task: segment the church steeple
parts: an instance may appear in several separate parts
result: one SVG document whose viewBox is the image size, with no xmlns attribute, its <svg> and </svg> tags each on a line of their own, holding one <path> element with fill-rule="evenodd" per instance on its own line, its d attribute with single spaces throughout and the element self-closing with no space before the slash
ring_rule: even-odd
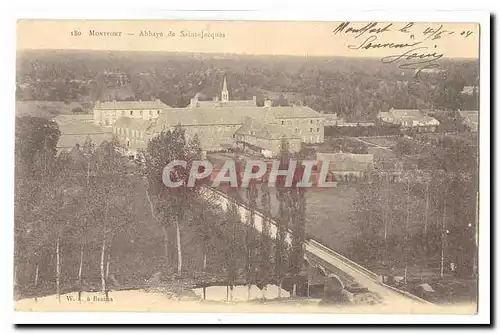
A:
<svg viewBox="0 0 500 334">
<path fill-rule="evenodd" d="M 224 76 L 223 83 L 223 87 L 221 93 L 221 101 L 224 102 L 228 102 L 229 100 L 229 93 L 227 87 L 226 76 Z"/>
</svg>

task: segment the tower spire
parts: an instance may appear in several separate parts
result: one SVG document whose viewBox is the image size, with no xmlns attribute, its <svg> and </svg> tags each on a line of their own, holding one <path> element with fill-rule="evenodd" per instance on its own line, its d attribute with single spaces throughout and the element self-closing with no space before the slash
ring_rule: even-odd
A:
<svg viewBox="0 0 500 334">
<path fill-rule="evenodd" d="M 224 102 L 228 102 L 229 100 L 229 93 L 227 87 L 226 75 L 224 75 L 223 83 L 223 87 L 221 93 L 221 101 Z"/>
</svg>

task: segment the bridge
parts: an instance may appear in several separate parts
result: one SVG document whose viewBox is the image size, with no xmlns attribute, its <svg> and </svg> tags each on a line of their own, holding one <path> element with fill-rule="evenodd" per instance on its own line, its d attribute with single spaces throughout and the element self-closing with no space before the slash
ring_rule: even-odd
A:
<svg viewBox="0 0 500 334">
<path fill-rule="evenodd" d="M 308 239 L 305 243 L 305 257 L 310 263 L 321 266 L 326 272 L 336 274 L 344 284 L 349 283 L 356 283 L 366 288 L 371 292 L 376 294 L 382 299 L 384 304 L 391 305 L 396 305 L 403 308 L 407 307 L 411 309 L 413 305 L 432 304 L 423 299 L 383 283 L 381 277 L 373 272 L 316 241 L 312 239 Z M 245 204 L 238 201 L 224 193 L 216 189 L 204 186 L 202 189 L 204 195 L 219 204 L 224 211 L 228 211 L 230 204 L 235 204 L 238 210 L 242 223 L 246 223 L 250 214 L 250 208 Z M 270 237 L 275 239 L 278 231 L 276 221 L 259 211 L 254 209 L 254 228 L 261 233 L 264 220 L 269 223 Z M 291 244 L 291 234 L 287 231 L 286 240 L 287 244 Z"/>
</svg>

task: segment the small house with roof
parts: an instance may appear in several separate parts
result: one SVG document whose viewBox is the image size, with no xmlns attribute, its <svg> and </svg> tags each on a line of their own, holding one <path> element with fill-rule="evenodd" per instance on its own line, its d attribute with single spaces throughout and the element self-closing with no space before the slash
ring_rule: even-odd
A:
<svg viewBox="0 0 500 334">
<path fill-rule="evenodd" d="M 472 132 L 476 132 L 478 131 L 479 115 L 478 110 L 459 110 L 458 113 L 459 113 L 462 120 L 462 124 L 466 127 L 466 129 Z"/>
<path fill-rule="evenodd" d="M 424 115 L 420 110 L 416 109 L 396 109 L 392 108 L 387 112 L 379 112 L 377 116 L 378 120 L 385 123 L 394 124 L 400 125 L 402 129 L 415 129 L 419 132 L 435 132 L 437 129 L 440 123 L 438 120 L 428 115 Z"/>
</svg>

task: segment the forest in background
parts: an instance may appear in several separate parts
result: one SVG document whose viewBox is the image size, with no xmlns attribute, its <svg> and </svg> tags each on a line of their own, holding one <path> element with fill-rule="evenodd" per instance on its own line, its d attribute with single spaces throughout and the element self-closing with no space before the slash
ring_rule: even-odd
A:
<svg viewBox="0 0 500 334">
<path fill-rule="evenodd" d="M 464 86 L 479 86 L 479 60 L 444 59 L 439 62 L 439 72 L 416 74 L 412 71 L 402 70 L 394 65 L 382 63 L 377 59 L 329 58 L 315 57 L 253 56 L 186 54 L 154 52 L 46 51 L 20 51 L 17 63 L 17 100 L 75 101 L 92 103 L 98 100 L 150 100 L 156 98 L 173 107 L 185 107 L 197 92 L 201 98 L 210 100 L 220 92 L 223 76 L 227 75 L 231 99 L 251 99 L 255 95 L 260 105 L 266 97 L 272 99 L 276 105 L 305 104 L 318 111 L 334 113 L 350 121 L 373 121 L 379 111 L 386 111 L 392 107 L 402 109 L 478 110 L 478 94 L 467 95 L 461 94 Z"/>
</svg>

